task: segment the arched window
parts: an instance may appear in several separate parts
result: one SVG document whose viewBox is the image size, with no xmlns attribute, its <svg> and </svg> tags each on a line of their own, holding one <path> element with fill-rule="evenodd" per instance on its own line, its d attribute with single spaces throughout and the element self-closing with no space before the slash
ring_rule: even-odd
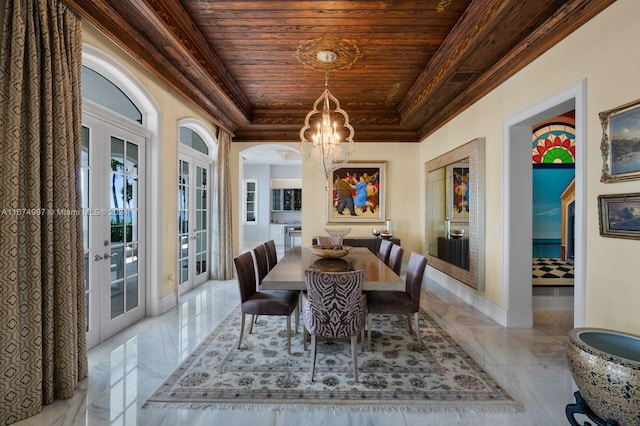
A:
<svg viewBox="0 0 640 426">
<path fill-rule="evenodd" d="M 127 95 L 116 85 L 99 73 L 83 65 L 82 68 L 82 96 L 104 107 L 140 124 L 143 124 L 142 113 Z"/>
<path fill-rule="evenodd" d="M 193 149 L 209 157 L 209 149 L 207 145 L 200 135 L 190 128 L 184 126 L 180 126 L 179 131 L 179 135 L 180 143 Z"/>
</svg>

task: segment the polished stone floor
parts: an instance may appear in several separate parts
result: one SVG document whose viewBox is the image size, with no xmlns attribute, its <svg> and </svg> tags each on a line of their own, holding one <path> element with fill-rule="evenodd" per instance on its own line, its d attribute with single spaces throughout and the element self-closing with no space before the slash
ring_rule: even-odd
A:
<svg viewBox="0 0 640 426">
<path fill-rule="evenodd" d="M 322 412 L 291 409 L 270 411 L 254 410 L 248 405 L 231 410 L 140 409 L 146 399 L 196 346 L 227 314 L 238 302 L 238 291 L 235 281 L 209 281 L 183 296 L 180 305 L 161 316 L 143 320 L 89 352 L 90 375 L 83 382 L 75 397 L 46 406 L 41 414 L 17 423 L 17 425 L 219 425 L 223 426 L 244 425 L 327 425 L 336 426 L 359 425 L 524 425 L 552 426 L 569 424 L 564 413 L 565 405 L 573 402 L 573 384 L 566 360 L 565 349 L 573 320 L 573 311 L 536 311 L 533 329 L 505 329 L 432 282 L 427 284 L 421 303 L 449 333 L 460 344 L 524 406 L 524 413 L 436 412 L 428 413 L 359 411 L 355 406 L 352 412 Z"/>
</svg>

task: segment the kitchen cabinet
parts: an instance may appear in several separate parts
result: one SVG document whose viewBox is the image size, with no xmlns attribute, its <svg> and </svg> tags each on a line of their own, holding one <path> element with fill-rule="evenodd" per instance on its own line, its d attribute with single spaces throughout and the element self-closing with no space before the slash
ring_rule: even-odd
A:
<svg viewBox="0 0 640 426">
<path fill-rule="evenodd" d="M 285 224 L 275 224 L 271 223 L 269 229 L 270 235 L 270 239 L 273 239 L 276 245 L 280 247 L 284 246 L 284 230 Z"/>
<path fill-rule="evenodd" d="M 272 189 L 271 206 L 271 211 L 301 211 L 302 207 L 302 190 L 298 188 L 286 188 L 282 189 Z"/>
</svg>

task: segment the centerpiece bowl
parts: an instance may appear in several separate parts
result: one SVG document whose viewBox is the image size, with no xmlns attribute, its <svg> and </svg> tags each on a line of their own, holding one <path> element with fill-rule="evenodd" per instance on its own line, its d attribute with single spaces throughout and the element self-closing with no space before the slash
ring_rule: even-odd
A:
<svg viewBox="0 0 640 426">
<path fill-rule="evenodd" d="M 311 245 L 311 250 L 314 255 L 324 258 L 338 258 L 346 256 L 353 247 L 340 245 L 330 244 Z"/>
</svg>

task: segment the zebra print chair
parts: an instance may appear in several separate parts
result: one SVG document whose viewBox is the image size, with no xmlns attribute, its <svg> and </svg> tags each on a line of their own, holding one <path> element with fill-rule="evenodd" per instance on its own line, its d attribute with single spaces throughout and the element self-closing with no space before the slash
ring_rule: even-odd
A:
<svg viewBox="0 0 640 426">
<path fill-rule="evenodd" d="M 364 270 L 344 272 L 323 272 L 311 270 L 305 270 L 305 277 L 307 290 L 302 299 L 303 308 L 304 338 L 304 347 L 306 351 L 306 339 L 307 331 L 311 336 L 311 354 L 310 381 L 313 381 L 315 368 L 317 341 L 315 337 L 334 338 L 351 338 L 351 345 L 354 373 L 354 381 L 358 383 L 357 344 L 358 334 L 361 334 L 364 351 L 364 330 L 367 296 L 361 293 L 364 281 Z"/>
</svg>

